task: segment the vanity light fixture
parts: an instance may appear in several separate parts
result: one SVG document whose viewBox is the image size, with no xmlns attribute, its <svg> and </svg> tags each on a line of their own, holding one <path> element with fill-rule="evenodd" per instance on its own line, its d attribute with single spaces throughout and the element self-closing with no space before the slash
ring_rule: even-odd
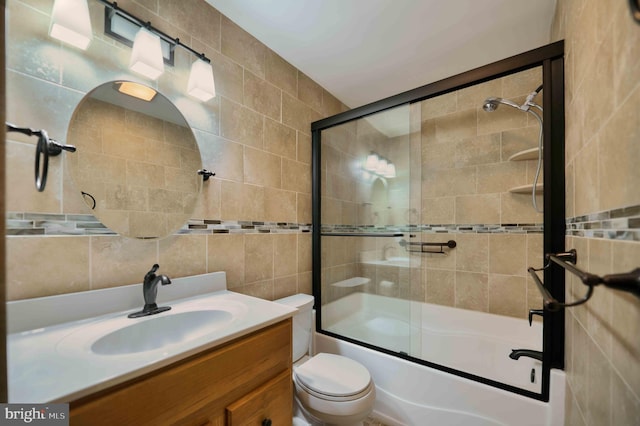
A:
<svg viewBox="0 0 640 426">
<path fill-rule="evenodd" d="M 140 27 L 135 37 L 130 62 L 129 68 L 133 71 L 149 78 L 155 80 L 164 72 L 164 66 L 160 38 L 144 27 Z"/>
<path fill-rule="evenodd" d="M 96 0 L 105 6 L 105 34 L 133 48 L 130 65 L 132 70 L 154 80 L 161 76 L 164 65 L 174 66 L 174 51 L 176 47 L 181 47 L 195 55 L 197 59 L 192 65 L 187 87 L 187 92 L 201 101 L 205 102 L 215 97 L 215 85 L 211 61 L 202 53 L 198 52 L 181 42 L 179 38 L 174 38 L 152 26 L 151 22 L 146 22 L 119 7 L 116 2 L 111 2 L 107 0 Z M 153 38 L 153 53 L 149 44 Z"/>
<path fill-rule="evenodd" d="M 192 63 L 187 90 L 190 95 L 205 102 L 215 97 L 215 85 L 211 63 L 202 59 L 198 59 Z"/>
<path fill-rule="evenodd" d="M 49 35 L 54 38 L 81 49 L 86 50 L 92 39 L 92 31 L 90 17 L 87 2 L 86 0 L 55 0 L 52 12 L 52 16 Z"/>
<path fill-rule="evenodd" d="M 126 81 L 122 81 L 115 84 L 119 92 L 145 101 L 149 102 L 156 96 L 157 92 L 153 89 L 144 85 L 133 82 Z"/>
</svg>

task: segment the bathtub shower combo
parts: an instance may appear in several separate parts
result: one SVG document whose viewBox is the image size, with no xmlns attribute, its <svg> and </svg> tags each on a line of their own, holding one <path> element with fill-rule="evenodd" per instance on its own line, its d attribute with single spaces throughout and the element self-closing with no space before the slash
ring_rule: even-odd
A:
<svg viewBox="0 0 640 426">
<path fill-rule="evenodd" d="M 564 416 L 564 313 L 544 311 L 540 292 L 527 275 L 527 268 L 544 265 L 544 253 L 564 251 L 564 153 L 563 44 L 559 42 L 313 123 L 313 199 L 314 289 L 316 316 L 316 351 L 344 354 L 367 366 L 378 389 L 374 415 L 389 424 L 467 424 L 471 425 L 558 424 Z M 564 295 L 564 275 L 548 267 L 543 274 L 549 290 L 559 298 Z"/>
</svg>

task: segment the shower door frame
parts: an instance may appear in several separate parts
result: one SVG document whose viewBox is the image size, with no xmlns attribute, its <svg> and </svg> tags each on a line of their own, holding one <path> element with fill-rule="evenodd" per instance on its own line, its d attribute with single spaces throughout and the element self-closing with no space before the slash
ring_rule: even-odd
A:
<svg viewBox="0 0 640 426">
<path fill-rule="evenodd" d="M 543 105 L 543 144 L 544 174 L 543 253 L 556 253 L 565 251 L 565 169 L 564 124 L 564 40 L 544 46 L 396 95 L 311 123 L 312 141 L 312 247 L 313 273 L 312 282 L 316 313 L 316 332 L 437 369 L 542 401 L 549 401 L 549 381 L 551 368 L 564 369 L 565 314 L 563 310 L 556 312 L 545 311 L 543 319 L 543 368 L 541 393 L 533 392 L 447 367 L 330 332 L 322 329 L 321 284 L 321 132 L 332 127 L 402 105 L 417 102 L 535 67 L 542 67 L 544 92 Z M 544 284 L 553 296 L 562 303 L 565 299 L 565 276 L 562 268 L 553 264 L 544 271 Z"/>
</svg>

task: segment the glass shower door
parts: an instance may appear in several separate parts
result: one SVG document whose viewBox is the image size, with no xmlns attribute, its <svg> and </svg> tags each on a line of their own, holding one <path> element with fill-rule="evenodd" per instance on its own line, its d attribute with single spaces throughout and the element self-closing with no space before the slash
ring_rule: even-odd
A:
<svg viewBox="0 0 640 426">
<path fill-rule="evenodd" d="M 411 185 L 412 123 L 409 104 L 398 107 L 322 130 L 320 146 L 321 156 L 320 178 L 321 194 L 321 265 L 322 329 L 356 341 L 397 353 L 411 354 L 413 348 L 419 348 L 417 327 L 411 323 L 416 311 L 411 301 L 420 291 L 420 258 L 411 256 L 402 243 L 407 242 L 418 221 L 420 185 Z"/>
<path fill-rule="evenodd" d="M 542 298 L 526 270 L 544 266 L 544 252 L 557 252 L 564 248 L 564 122 L 562 45 L 555 44 L 312 123 L 313 175 L 314 288 L 319 332 L 408 359 L 413 362 L 543 401 L 549 397 L 549 369 L 562 367 L 563 316 L 542 311 Z M 544 281 L 557 295 L 564 292 L 564 275 L 548 267 Z"/>
</svg>

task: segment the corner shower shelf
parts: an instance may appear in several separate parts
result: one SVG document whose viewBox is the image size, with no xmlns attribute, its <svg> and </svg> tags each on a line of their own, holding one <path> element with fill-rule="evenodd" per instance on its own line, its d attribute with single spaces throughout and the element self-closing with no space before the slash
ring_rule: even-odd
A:
<svg viewBox="0 0 640 426">
<path fill-rule="evenodd" d="M 529 194 L 532 192 L 533 188 L 533 184 L 526 184 L 528 185 L 524 185 L 516 187 L 510 189 L 509 192 L 519 194 Z M 543 184 L 537 184 L 535 192 L 538 194 L 543 192 L 543 188 L 544 188 Z"/>
<path fill-rule="evenodd" d="M 538 148 L 532 148 L 530 149 L 524 150 L 516 153 L 509 157 L 508 161 L 520 161 L 533 160 L 538 158 Z"/>
</svg>

